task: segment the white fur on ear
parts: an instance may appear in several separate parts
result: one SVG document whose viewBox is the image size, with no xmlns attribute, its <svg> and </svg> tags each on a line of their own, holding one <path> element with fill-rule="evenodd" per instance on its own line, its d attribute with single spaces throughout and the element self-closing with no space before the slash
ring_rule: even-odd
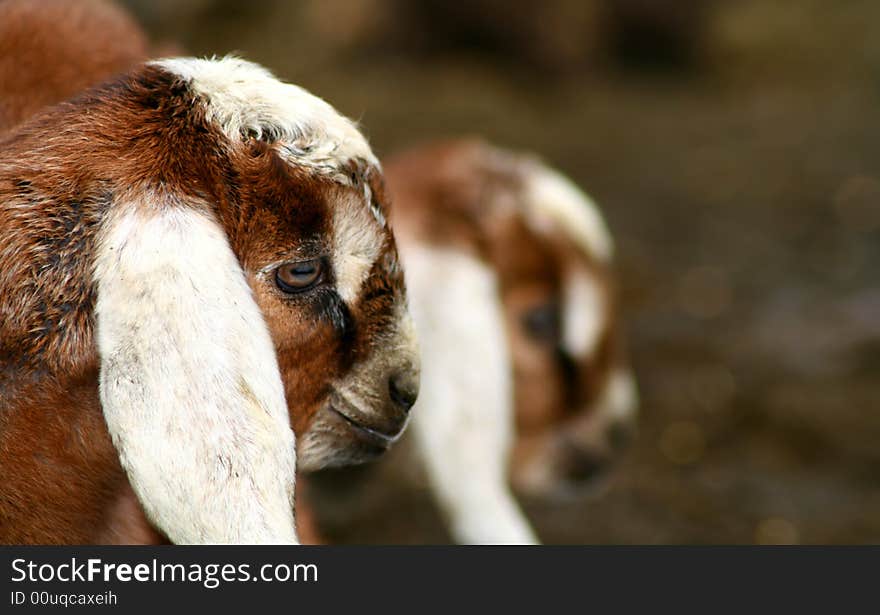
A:
<svg viewBox="0 0 880 615">
<path fill-rule="evenodd" d="M 413 411 L 412 428 L 423 453 L 433 490 L 450 522 L 454 538 L 460 543 L 534 544 L 538 540 L 507 486 L 508 458 L 514 435 L 510 357 L 504 327 L 504 319 L 495 271 L 475 258 L 457 251 L 402 245 L 412 311 L 424 356 L 431 359 L 423 363 L 419 398 Z"/>
<path fill-rule="evenodd" d="M 560 173 L 533 160 L 527 167 L 528 171 L 526 181 L 527 201 L 531 220 L 538 227 L 544 225 L 546 219 L 560 227 L 585 251 L 603 262 L 611 262 L 614 246 L 612 236 L 596 204 L 579 188 L 569 179 Z"/>
<path fill-rule="evenodd" d="M 293 509 L 295 446 L 274 349 L 266 324 L 222 229 L 210 215 L 178 203 L 131 203 L 117 206 L 101 230 L 95 262 L 97 339 L 100 357 L 100 396 L 107 425 L 127 475 L 149 518 L 175 543 L 296 543 Z"/>
</svg>

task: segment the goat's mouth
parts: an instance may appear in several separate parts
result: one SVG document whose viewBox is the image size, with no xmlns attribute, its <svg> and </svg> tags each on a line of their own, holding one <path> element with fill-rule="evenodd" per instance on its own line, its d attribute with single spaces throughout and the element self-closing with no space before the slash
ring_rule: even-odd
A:
<svg viewBox="0 0 880 615">
<path fill-rule="evenodd" d="M 343 419 L 358 435 L 362 439 L 383 449 L 387 448 L 399 438 L 402 432 L 402 429 L 391 434 L 373 427 L 368 426 L 350 416 L 336 407 L 336 405 L 331 403 L 327 406 L 331 411 Z"/>
<path fill-rule="evenodd" d="M 386 407 L 385 412 L 377 412 L 363 409 L 363 404 L 358 403 L 343 391 L 334 390 L 329 399 L 327 407 L 344 421 L 361 440 L 377 446 L 381 446 L 383 450 L 396 441 L 404 431 L 407 423 L 407 418 L 406 414 L 388 413 Z"/>
<path fill-rule="evenodd" d="M 605 441 L 595 444 L 574 439 L 565 433 L 552 432 L 540 437 L 534 442 L 520 441 L 514 450 L 513 465 L 510 478 L 516 493 L 534 501 L 568 501 L 600 494 L 606 490 L 612 482 L 619 457 Z"/>
<path fill-rule="evenodd" d="M 406 426 L 406 417 L 392 411 L 391 407 L 375 408 L 349 393 L 333 390 L 306 431 L 298 437 L 298 470 L 310 472 L 324 468 L 354 465 L 372 461 L 384 454 L 391 445 L 399 439 Z"/>
</svg>

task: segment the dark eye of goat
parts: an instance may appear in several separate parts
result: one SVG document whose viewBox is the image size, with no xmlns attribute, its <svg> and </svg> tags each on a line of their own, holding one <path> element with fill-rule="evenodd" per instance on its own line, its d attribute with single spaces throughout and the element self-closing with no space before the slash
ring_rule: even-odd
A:
<svg viewBox="0 0 880 615">
<path fill-rule="evenodd" d="M 324 265 L 322 259 L 314 259 L 312 260 L 282 264 L 276 269 L 275 276 L 276 283 L 281 290 L 286 293 L 299 293 L 314 287 L 322 280 L 324 271 Z"/>
<path fill-rule="evenodd" d="M 555 345 L 558 341 L 561 327 L 559 309 L 557 303 L 549 303 L 529 309 L 523 316 L 522 319 L 523 326 L 530 337 L 539 342 Z"/>
</svg>

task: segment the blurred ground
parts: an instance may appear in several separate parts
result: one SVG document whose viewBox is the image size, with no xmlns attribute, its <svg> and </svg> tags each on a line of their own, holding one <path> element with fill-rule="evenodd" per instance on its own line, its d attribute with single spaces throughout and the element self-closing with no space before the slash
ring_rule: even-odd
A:
<svg viewBox="0 0 880 615">
<path fill-rule="evenodd" d="M 504 28 L 521 34 L 488 42 L 456 23 L 474 16 L 445 16 L 412 28 L 394 22 L 393 0 L 342 2 L 131 2 L 157 39 L 177 40 L 194 54 L 239 52 L 315 92 L 360 121 L 380 155 L 432 137 L 477 133 L 503 145 L 535 150 L 586 188 L 602 204 L 616 236 L 633 360 L 639 376 L 643 403 L 639 438 L 613 479 L 598 493 L 565 503 L 528 503 L 528 510 L 545 542 L 636 543 L 880 543 L 880 291 L 880 4 L 872 0 L 718 0 L 707 13 L 699 44 L 656 65 L 617 47 L 590 15 L 546 21 L 544 13 Z M 446 541 L 424 486 L 400 492 L 389 474 L 365 468 L 351 485 L 348 501 L 336 502 L 325 515 L 324 528 L 330 538 L 355 542 Z M 357 507 L 367 512 L 360 521 L 347 514 Z"/>
</svg>

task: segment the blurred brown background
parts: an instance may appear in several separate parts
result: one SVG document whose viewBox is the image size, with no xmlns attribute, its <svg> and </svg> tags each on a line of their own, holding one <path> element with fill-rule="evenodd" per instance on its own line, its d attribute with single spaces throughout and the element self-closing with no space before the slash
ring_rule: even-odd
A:
<svg viewBox="0 0 880 615">
<path fill-rule="evenodd" d="M 642 407 L 639 438 L 611 481 L 594 493 L 562 503 L 528 503 L 527 509 L 546 542 L 681 543 L 880 543 L 880 117 L 880 4 L 874 0 L 555 0 L 539 3 L 492 0 L 458 3 L 435 0 L 328 0 L 241 2 L 233 0 L 128 0 L 129 5 L 158 41 L 176 42 L 195 55 L 236 52 L 313 91 L 362 124 L 379 155 L 434 137 L 479 133 L 502 145 L 535 150 L 578 182 L 601 203 L 616 237 L 633 361 L 640 379 Z M 332 505 L 323 530 L 338 541 L 446 541 L 424 485 L 403 493 L 387 488 L 395 478 L 368 468 L 359 472 L 346 499 Z M 365 512 L 358 520 L 348 514 L 356 507 Z"/>
</svg>

